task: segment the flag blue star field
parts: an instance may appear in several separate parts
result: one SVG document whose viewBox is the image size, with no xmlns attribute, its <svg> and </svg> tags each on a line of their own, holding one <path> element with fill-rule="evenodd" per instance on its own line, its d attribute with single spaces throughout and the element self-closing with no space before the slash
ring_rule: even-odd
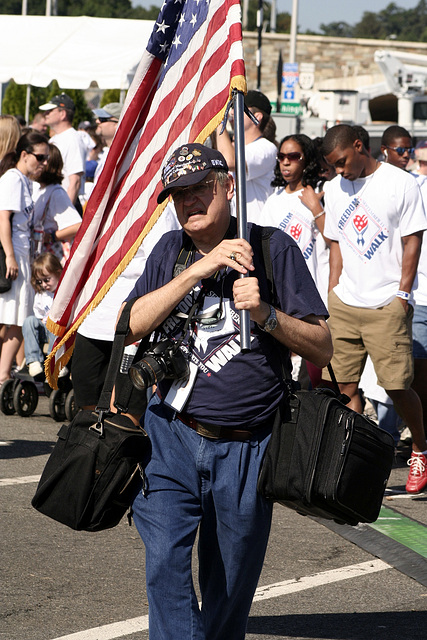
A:
<svg viewBox="0 0 427 640">
<path fill-rule="evenodd" d="M 82 224 L 74 242 L 70 257 L 65 266 L 48 321 L 48 328 L 59 337 L 46 364 L 47 379 L 55 387 L 58 372 L 71 356 L 76 331 L 88 314 L 96 307 L 131 260 L 156 224 L 157 233 L 162 226 L 164 204 L 157 206 L 157 196 L 161 189 L 161 171 L 164 161 L 176 147 L 186 142 L 204 142 L 220 122 L 233 88 L 246 92 L 243 56 L 240 0 L 165 0 L 162 7 L 128 93 L 119 123 L 102 172 L 88 201 Z"/>
</svg>

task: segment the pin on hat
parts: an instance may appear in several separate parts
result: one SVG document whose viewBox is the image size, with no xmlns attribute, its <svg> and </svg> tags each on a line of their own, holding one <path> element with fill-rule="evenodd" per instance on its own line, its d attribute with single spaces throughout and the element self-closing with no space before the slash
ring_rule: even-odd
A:
<svg viewBox="0 0 427 640">
<path fill-rule="evenodd" d="M 172 189 L 196 184 L 202 181 L 212 170 L 228 172 L 228 166 L 224 157 L 220 152 L 216 150 L 198 143 L 188 143 L 175 150 L 167 161 L 162 172 L 162 177 L 163 189 L 160 193 L 157 199 L 158 204 L 164 201 L 167 197 Z"/>
</svg>

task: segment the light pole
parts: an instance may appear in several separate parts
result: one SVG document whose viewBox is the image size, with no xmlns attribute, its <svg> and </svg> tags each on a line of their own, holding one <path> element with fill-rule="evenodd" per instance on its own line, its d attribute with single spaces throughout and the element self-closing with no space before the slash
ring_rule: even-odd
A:
<svg viewBox="0 0 427 640">
<path fill-rule="evenodd" d="M 276 0 L 272 0 L 271 4 L 270 25 L 270 31 L 271 33 L 275 33 L 277 24 L 276 19 L 277 13 L 276 4 Z"/>
<path fill-rule="evenodd" d="M 262 39 L 263 17 L 263 0 L 259 0 L 259 3 L 257 13 L 257 19 L 258 41 L 258 47 L 256 53 L 257 77 L 257 87 L 258 91 L 261 91 L 261 63 Z"/>
<path fill-rule="evenodd" d="M 291 23 L 290 42 L 290 48 L 289 63 L 295 63 L 296 57 L 296 43 L 297 37 L 298 15 L 298 0 L 293 0 L 292 9 Z"/>
</svg>

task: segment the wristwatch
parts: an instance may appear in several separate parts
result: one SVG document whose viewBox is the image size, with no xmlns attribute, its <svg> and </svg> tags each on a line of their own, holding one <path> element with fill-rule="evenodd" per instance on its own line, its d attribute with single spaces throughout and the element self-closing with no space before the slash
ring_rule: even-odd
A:
<svg viewBox="0 0 427 640">
<path fill-rule="evenodd" d="M 270 306 L 270 313 L 264 324 L 264 326 L 258 325 L 261 329 L 265 331 L 270 332 L 274 331 L 277 327 L 278 323 L 275 309 L 272 305 L 268 305 Z"/>
</svg>

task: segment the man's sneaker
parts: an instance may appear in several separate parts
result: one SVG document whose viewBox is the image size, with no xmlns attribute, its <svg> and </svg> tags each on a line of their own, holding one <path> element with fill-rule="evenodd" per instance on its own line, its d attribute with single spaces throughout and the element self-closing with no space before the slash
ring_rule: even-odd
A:
<svg viewBox="0 0 427 640">
<path fill-rule="evenodd" d="M 409 445 L 412 443 L 412 435 L 408 427 L 405 426 L 401 432 L 400 433 L 400 442 Z"/>
<path fill-rule="evenodd" d="M 32 362 L 28 364 L 28 367 L 29 375 L 34 378 L 44 372 L 43 366 L 40 362 L 36 361 L 37 362 Z"/>
<path fill-rule="evenodd" d="M 406 491 L 409 493 L 420 493 L 427 485 L 427 459 L 425 455 L 421 453 L 412 452 L 411 458 L 407 461 L 410 469 L 406 486 Z"/>
</svg>

